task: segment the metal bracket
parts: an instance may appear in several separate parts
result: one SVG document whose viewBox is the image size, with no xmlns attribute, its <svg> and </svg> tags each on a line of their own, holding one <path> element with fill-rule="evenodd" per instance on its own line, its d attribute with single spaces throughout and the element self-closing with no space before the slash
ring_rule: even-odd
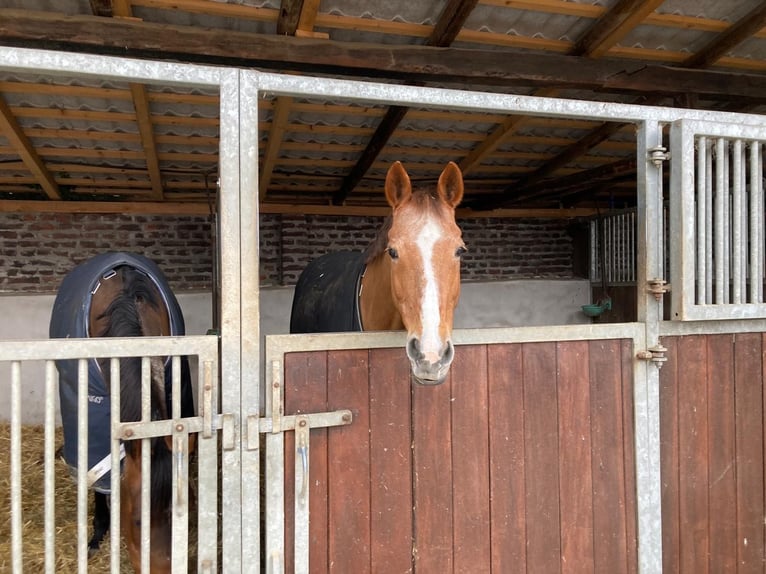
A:
<svg viewBox="0 0 766 574">
<path fill-rule="evenodd" d="M 660 301 L 663 295 L 671 291 L 671 286 L 666 280 L 659 278 L 655 278 L 648 281 L 649 287 L 648 292 L 652 293 L 657 301 Z"/>
<path fill-rule="evenodd" d="M 650 347 L 646 350 L 640 351 L 636 355 L 638 359 L 652 361 L 660 368 L 662 367 L 663 363 L 667 361 L 665 354 L 668 349 L 658 343 L 657 345 Z"/>
<path fill-rule="evenodd" d="M 649 159 L 657 168 L 661 167 L 663 162 L 669 160 L 671 156 L 666 147 L 662 146 L 656 146 L 648 150 Z"/>
</svg>

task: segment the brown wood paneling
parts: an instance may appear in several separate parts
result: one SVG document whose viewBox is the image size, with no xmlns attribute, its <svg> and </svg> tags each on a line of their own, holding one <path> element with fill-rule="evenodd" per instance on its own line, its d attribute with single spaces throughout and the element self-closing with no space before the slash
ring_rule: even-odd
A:
<svg viewBox="0 0 766 574">
<path fill-rule="evenodd" d="M 426 387 L 410 383 L 409 366 L 401 349 L 296 353 L 286 357 L 286 414 L 350 408 L 355 413 L 352 426 L 311 431 L 311 572 L 448 572 L 539 573 L 599 571 L 636 572 L 632 383 L 633 350 L 631 341 L 564 342 L 460 346 L 451 374 L 442 386 Z M 286 469 L 288 540 L 292 540 L 292 465 Z M 286 456 L 293 465 L 292 433 L 287 433 Z M 291 546 L 287 551 L 287 572 L 292 571 Z"/>
<path fill-rule="evenodd" d="M 622 405 L 621 347 L 619 341 L 593 341 L 589 342 L 590 362 L 590 383 L 592 430 L 594 560 L 596 572 L 624 573 L 627 568 L 626 514 L 624 452 Z"/>
<path fill-rule="evenodd" d="M 453 572 L 453 556 L 452 552 L 453 534 L 452 518 L 453 514 L 452 487 L 453 478 L 451 434 L 451 397 L 452 375 L 442 384 L 433 388 L 415 384 L 412 389 L 413 403 L 412 419 L 414 454 L 414 467 L 413 472 L 415 520 L 415 542 L 414 555 L 416 572 Z"/>
<path fill-rule="evenodd" d="M 289 353 L 285 358 L 284 394 L 285 398 L 285 412 L 291 414 L 327 411 L 327 366 L 325 353 Z M 310 458 L 309 475 L 315 479 L 309 482 L 309 508 L 312 524 L 309 543 L 310 573 L 327 573 L 327 540 L 326 535 L 328 526 L 327 485 L 328 462 L 327 457 L 327 429 L 315 429 L 310 431 Z M 294 541 L 292 524 L 294 520 L 294 434 L 288 431 L 285 435 L 285 565 L 287 573 L 294 571 L 293 556 Z"/>
<path fill-rule="evenodd" d="M 556 343 L 530 343 L 523 345 L 522 358 L 525 418 L 524 423 L 526 498 L 527 571 L 554 574 L 560 571 L 561 548 L 560 544 L 558 442 L 558 420 L 556 386 Z"/>
<path fill-rule="evenodd" d="M 707 341 L 708 356 L 713 360 L 708 360 L 709 380 L 709 426 L 708 430 L 710 490 L 708 495 L 711 519 L 709 525 L 710 547 L 710 572 L 735 572 L 737 561 L 737 506 L 731 502 L 736 501 L 735 442 L 735 401 L 733 359 L 734 342 L 733 335 L 711 335 Z"/>
<path fill-rule="evenodd" d="M 764 571 L 764 470 L 763 427 L 763 379 L 757 375 L 763 374 L 762 359 L 762 335 L 758 333 L 736 334 L 734 369 L 735 376 L 736 450 L 736 483 L 737 489 L 736 506 L 737 510 L 738 572 L 744 574 Z"/>
<path fill-rule="evenodd" d="M 333 410 L 345 408 L 352 410 L 355 424 L 332 429 L 328 434 L 328 458 L 330 462 L 328 475 L 329 531 L 329 545 L 328 552 L 329 572 L 343 574 L 351 572 L 363 574 L 371 571 L 370 552 L 370 476 L 368 351 L 364 350 L 333 351 L 328 354 L 327 366 L 328 378 L 328 409 Z"/>
<path fill-rule="evenodd" d="M 674 337 L 662 339 L 662 343 L 667 349 L 668 362 L 660 371 L 660 429 L 661 485 L 663 565 L 663 572 L 680 572 L 679 480 L 678 417 L 678 392 L 679 368 L 677 347 L 678 339 Z"/>
<path fill-rule="evenodd" d="M 589 366 L 589 346 L 586 341 L 559 343 L 557 351 L 558 361 L 558 394 L 559 416 L 558 420 L 560 480 L 561 550 L 561 574 L 592 572 L 594 567 L 593 552 L 593 487 L 591 467 L 591 432 Z"/>
<path fill-rule="evenodd" d="M 525 484 L 524 445 L 524 408 L 521 363 L 521 344 L 508 345 L 490 345 L 488 351 L 490 476 L 491 499 L 491 563 L 493 572 L 526 572 L 526 546 L 525 523 L 526 507 L 524 489 Z"/>
<path fill-rule="evenodd" d="M 661 445 L 663 492 L 663 562 L 665 570 L 680 573 L 763 572 L 764 540 L 766 533 L 764 526 L 764 403 L 763 382 L 765 377 L 763 361 L 764 337 L 760 332 L 722 335 L 702 335 L 664 338 L 663 343 L 668 349 L 669 363 L 661 370 Z"/>
<path fill-rule="evenodd" d="M 707 532 L 709 516 L 707 501 L 708 482 L 707 365 L 706 340 L 704 336 L 689 336 L 679 339 L 677 353 L 678 366 L 684 370 L 678 382 L 679 452 L 679 487 L 680 551 L 680 573 L 703 574 L 707 572 L 709 550 Z"/>
<path fill-rule="evenodd" d="M 372 542 L 371 555 L 374 572 L 388 571 L 403 574 L 413 570 L 412 547 L 413 537 L 412 526 L 413 516 L 412 501 L 411 403 L 409 365 L 402 357 L 402 349 L 379 349 L 370 351 L 370 418 L 371 538 Z"/>
<path fill-rule="evenodd" d="M 452 382 L 452 413 L 453 486 L 454 572 L 490 573 L 490 521 L 487 368 L 487 345 L 458 347 L 451 370 Z"/>
<path fill-rule="evenodd" d="M 624 491 L 625 495 L 626 539 L 626 551 L 627 573 L 636 574 L 638 570 L 638 537 L 637 492 L 635 444 L 634 387 L 634 376 L 632 365 L 634 358 L 634 346 L 632 340 L 621 340 L 622 405 L 623 447 L 625 478 Z"/>
</svg>

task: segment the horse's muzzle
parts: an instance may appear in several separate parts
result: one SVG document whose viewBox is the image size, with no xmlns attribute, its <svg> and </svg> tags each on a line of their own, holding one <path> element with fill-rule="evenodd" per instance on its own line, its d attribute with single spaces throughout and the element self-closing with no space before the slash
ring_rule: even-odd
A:
<svg viewBox="0 0 766 574">
<path fill-rule="evenodd" d="M 419 340 L 413 337 L 407 341 L 406 351 L 411 363 L 411 367 L 412 377 L 415 382 L 422 385 L 430 386 L 442 384 L 447 377 L 454 355 L 454 345 L 448 340 L 445 347 L 436 360 L 429 360 L 421 350 Z"/>
</svg>

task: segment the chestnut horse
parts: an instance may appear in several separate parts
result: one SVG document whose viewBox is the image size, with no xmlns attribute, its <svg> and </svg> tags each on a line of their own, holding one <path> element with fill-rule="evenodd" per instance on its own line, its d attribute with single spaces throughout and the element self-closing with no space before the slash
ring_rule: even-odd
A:
<svg viewBox="0 0 766 574">
<path fill-rule="evenodd" d="M 296 284 L 291 317 L 291 333 L 344 331 L 407 330 L 406 350 L 414 380 L 422 384 L 439 384 L 445 380 L 454 356 L 454 349 L 451 337 L 454 311 L 459 298 L 461 256 L 466 252 L 461 231 L 455 220 L 455 209 L 462 199 L 464 190 L 462 175 L 456 164 L 450 162 L 442 172 L 434 189 L 428 188 L 413 189 L 408 175 L 400 162 L 395 162 L 388 171 L 385 183 L 385 196 L 393 211 L 365 253 L 329 253 L 309 263 Z"/>
<path fill-rule="evenodd" d="M 108 337 L 183 335 L 183 319 L 177 302 L 160 271 L 148 259 L 132 254 L 110 253 L 89 260 L 66 277 L 57 297 L 51 323 L 51 336 L 65 336 L 64 329 L 68 324 L 73 336 Z M 171 533 L 172 437 L 151 438 L 150 517 L 150 572 L 157 573 L 171 572 Z M 141 462 L 142 440 L 124 441 L 125 453 L 121 482 L 120 511 L 120 528 L 133 568 L 141 573 Z M 110 432 L 108 424 L 111 359 L 97 359 L 89 368 L 89 441 L 89 451 L 97 447 L 102 451 L 94 458 L 99 459 L 108 443 Z M 142 420 L 142 360 L 139 356 L 120 359 L 120 419 L 124 422 Z M 172 376 L 170 361 L 164 357 L 151 357 L 150 363 L 151 420 L 168 419 L 171 415 L 170 401 Z M 107 475 L 94 485 L 95 500 L 92 537 L 89 543 L 89 554 L 96 551 L 110 526 Z M 65 425 L 65 459 L 67 443 L 77 437 L 67 436 L 67 419 L 72 417 L 69 390 L 64 381 L 71 378 L 66 365 L 59 365 L 62 415 Z M 184 357 L 182 361 L 182 416 L 194 415 L 188 360 Z M 82 302 L 76 319 L 64 319 L 78 299 Z M 96 405 L 106 405 L 106 420 L 92 409 Z M 86 334 L 79 331 L 82 320 L 87 322 Z M 76 468 L 76 458 L 66 461 Z M 97 271 L 96 283 L 89 278 Z"/>
</svg>

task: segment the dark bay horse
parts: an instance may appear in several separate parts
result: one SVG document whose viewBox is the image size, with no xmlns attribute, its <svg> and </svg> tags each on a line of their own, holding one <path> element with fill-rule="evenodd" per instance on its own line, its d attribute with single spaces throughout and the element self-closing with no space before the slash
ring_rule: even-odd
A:
<svg viewBox="0 0 766 574">
<path fill-rule="evenodd" d="M 385 195 L 393 211 L 365 253 L 346 252 L 330 253 L 310 262 L 299 278 L 293 300 L 290 329 L 291 333 L 391 330 L 407 330 L 406 350 L 414 380 L 422 384 L 440 384 L 446 377 L 455 354 L 451 338 L 454 311 L 460 294 L 460 260 L 466 250 L 462 238 L 462 233 L 455 220 L 455 209 L 462 199 L 464 189 L 462 175 L 456 164 L 450 162 L 441 173 L 435 188 L 412 189 L 410 178 L 400 162 L 395 162 L 388 171 L 385 183 Z"/>
<path fill-rule="evenodd" d="M 58 292 L 52 313 L 50 337 L 119 337 L 184 335 L 184 322 L 180 307 L 163 274 L 152 261 L 139 255 L 127 253 L 105 253 L 88 260 L 75 268 L 66 276 Z M 110 485 L 110 358 L 88 361 L 88 428 L 88 466 L 95 495 L 93 534 L 89 544 L 90 554 L 97 550 L 110 525 L 108 498 Z M 172 445 L 170 436 L 151 439 L 151 480 L 150 569 L 152 573 L 171 572 L 171 532 Z M 121 482 L 120 527 L 134 569 L 140 573 L 141 505 L 141 440 L 123 442 L 125 453 Z M 65 443 L 64 456 L 71 468 L 77 468 L 77 361 L 60 361 L 57 365 L 60 375 L 59 391 Z M 140 357 L 120 359 L 120 418 L 122 422 L 142 420 L 141 397 L 142 361 Z M 150 364 L 152 420 L 171 417 L 171 361 L 165 357 L 151 357 Z M 181 360 L 181 412 L 183 417 L 194 415 L 188 359 Z"/>
</svg>

